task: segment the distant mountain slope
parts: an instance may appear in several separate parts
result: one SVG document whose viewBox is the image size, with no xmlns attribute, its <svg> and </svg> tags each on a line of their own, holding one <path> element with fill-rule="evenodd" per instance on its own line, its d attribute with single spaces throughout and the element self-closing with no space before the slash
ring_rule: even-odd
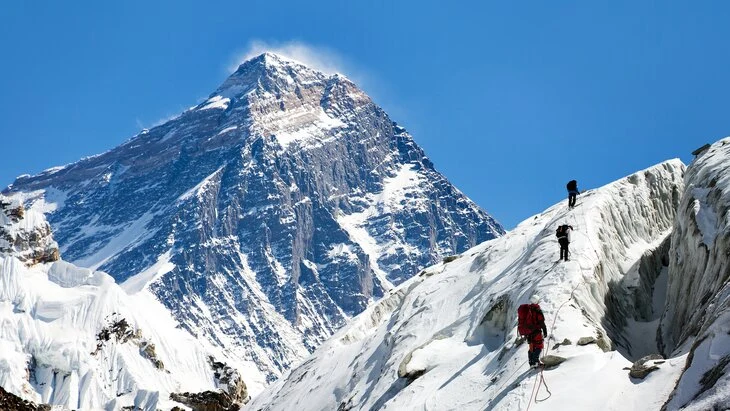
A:
<svg viewBox="0 0 730 411">
<path fill-rule="evenodd" d="M 648 360 L 645 365 L 659 367 L 643 379 L 630 377 L 628 368 L 643 356 L 657 353 L 656 330 L 663 310 L 668 270 L 668 244 L 683 186 L 684 165 L 676 159 L 639 172 L 579 196 L 577 208 L 568 211 L 564 201 L 527 220 L 501 238 L 478 245 L 451 262 L 437 264 L 393 290 L 321 345 L 310 358 L 253 400 L 245 409 L 250 410 L 583 410 L 659 410 L 666 401 L 682 371 L 687 353 L 665 360 Z M 526 344 L 516 344 L 516 310 L 534 294 L 540 295 L 550 334 L 545 344 L 550 353 L 567 359 L 557 367 L 540 372 L 528 369 Z M 558 248 L 554 230 L 564 222 L 575 227 L 569 262 L 557 262 Z"/>
<path fill-rule="evenodd" d="M 350 81 L 339 75 L 329 76 L 269 53 L 245 62 L 207 100 L 165 124 L 145 131 L 113 150 L 64 167 L 57 167 L 33 177 L 19 178 L 7 189 L 47 215 L 64 258 L 79 265 L 107 271 L 131 294 L 148 288 L 192 334 L 205 339 L 250 364 L 248 379 L 254 392 L 306 355 L 335 330 L 390 289 L 446 255 L 457 253 L 503 233 L 502 227 L 439 174 L 411 136 Z"/>
</svg>

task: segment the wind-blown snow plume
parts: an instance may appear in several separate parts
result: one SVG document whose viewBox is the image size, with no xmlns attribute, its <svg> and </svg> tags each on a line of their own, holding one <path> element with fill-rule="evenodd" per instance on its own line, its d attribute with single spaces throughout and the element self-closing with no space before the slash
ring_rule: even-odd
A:
<svg viewBox="0 0 730 411">
<path fill-rule="evenodd" d="M 258 40 L 254 40 L 249 43 L 247 50 L 243 53 L 235 57 L 232 64 L 228 68 L 228 72 L 232 73 L 243 63 L 260 55 L 266 53 L 271 53 L 292 60 L 329 75 L 338 74 L 348 75 L 357 72 L 352 67 L 348 65 L 338 53 L 325 47 L 317 46 L 298 41 L 276 42 Z"/>
</svg>

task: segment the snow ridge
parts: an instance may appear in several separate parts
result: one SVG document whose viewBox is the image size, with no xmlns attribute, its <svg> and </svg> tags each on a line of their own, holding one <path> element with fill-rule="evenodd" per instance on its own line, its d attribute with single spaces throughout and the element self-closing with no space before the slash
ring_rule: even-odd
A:
<svg viewBox="0 0 730 411">
<path fill-rule="evenodd" d="M 642 171 L 611 184 L 582 194 L 576 209 L 568 210 L 564 201 L 526 220 L 505 236 L 473 247 L 457 257 L 430 267 L 393 290 L 320 346 L 308 360 L 252 400 L 246 409 L 294 409 L 305 410 L 340 409 L 384 410 L 419 409 L 497 410 L 532 409 L 659 409 L 670 393 L 686 357 L 671 358 L 638 385 L 621 369 L 632 364 L 623 354 L 630 348 L 624 344 L 630 329 L 614 320 L 612 312 L 626 307 L 620 296 L 629 281 L 633 284 L 652 273 L 658 276 L 662 266 L 637 269 L 638 263 L 660 251 L 670 232 L 683 183 L 684 164 L 675 159 Z M 566 362 L 544 374 L 553 390 L 550 400 L 535 403 L 532 393 L 537 376 L 527 368 L 526 347 L 516 344 L 516 307 L 535 293 L 541 295 L 551 334 L 547 342 L 551 353 L 567 358 Z M 554 228 L 566 222 L 575 228 L 570 261 L 559 263 Z M 584 338 L 595 343 L 579 347 L 575 343 Z M 595 384 L 599 374 L 601 385 L 612 389 L 599 389 Z M 556 345 L 567 339 L 573 343 Z"/>
</svg>

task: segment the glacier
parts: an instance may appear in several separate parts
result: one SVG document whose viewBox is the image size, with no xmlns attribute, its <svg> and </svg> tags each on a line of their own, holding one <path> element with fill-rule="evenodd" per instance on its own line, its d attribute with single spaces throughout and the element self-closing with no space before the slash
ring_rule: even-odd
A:
<svg viewBox="0 0 730 411">
<path fill-rule="evenodd" d="M 688 353 L 687 365 L 673 392 L 667 408 L 693 410 L 730 409 L 730 286 L 730 179 L 730 138 L 725 138 L 713 144 L 696 158 L 689 167 L 685 179 L 685 187 L 671 239 L 672 245 L 669 257 L 669 270 L 673 275 L 669 278 L 667 298 L 667 309 L 663 316 L 659 336 L 662 349 L 669 355 Z"/>
</svg>

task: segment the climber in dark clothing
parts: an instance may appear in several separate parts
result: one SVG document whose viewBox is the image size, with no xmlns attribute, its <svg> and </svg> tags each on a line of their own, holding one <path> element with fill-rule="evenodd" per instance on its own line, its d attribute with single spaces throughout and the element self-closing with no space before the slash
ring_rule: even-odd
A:
<svg viewBox="0 0 730 411">
<path fill-rule="evenodd" d="M 566 187 L 568 191 L 568 204 L 569 208 L 571 208 L 575 207 L 577 196 L 579 193 L 577 186 L 577 181 L 575 180 L 570 180 L 572 181 L 568 182 Z"/>
<path fill-rule="evenodd" d="M 570 233 L 573 229 L 573 227 L 566 224 L 562 224 L 556 231 L 556 236 L 558 240 L 560 247 L 560 256 L 559 261 L 562 260 L 568 261 L 569 257 L 569 253 Z"/>
</svg>

